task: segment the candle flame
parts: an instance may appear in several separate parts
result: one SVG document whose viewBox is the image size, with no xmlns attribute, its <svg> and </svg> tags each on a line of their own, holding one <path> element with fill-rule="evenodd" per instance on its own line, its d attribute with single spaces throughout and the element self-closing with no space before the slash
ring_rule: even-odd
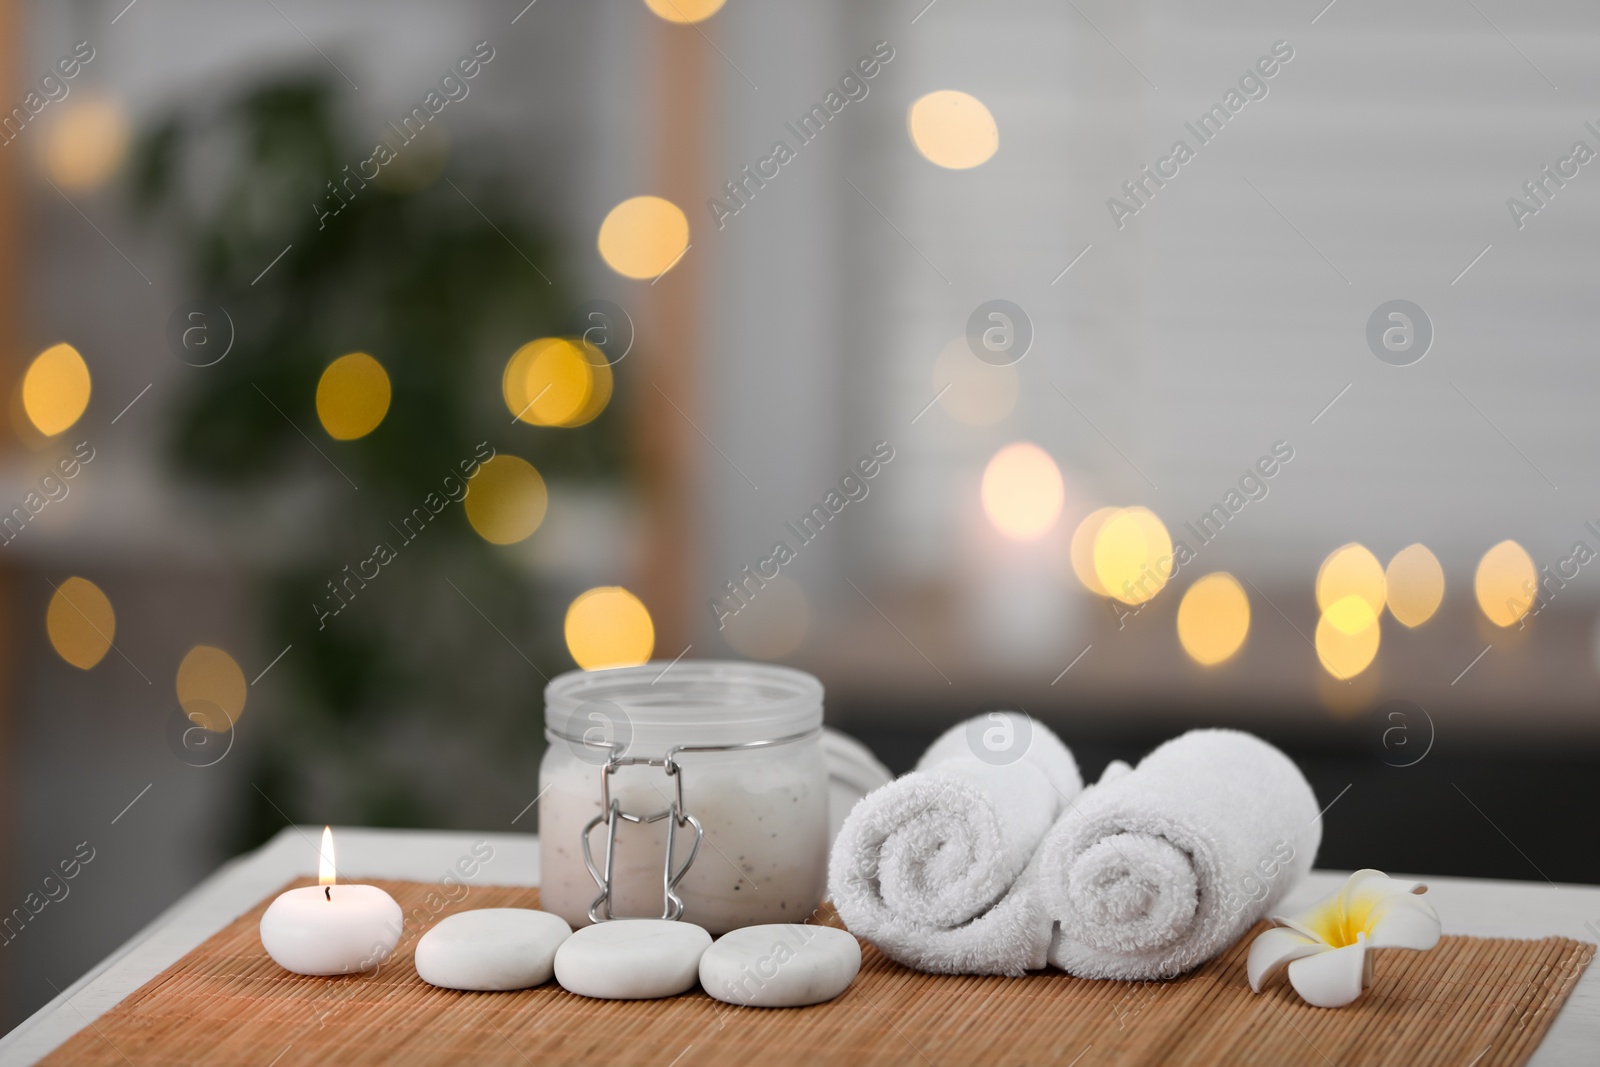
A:
<svg viewBox="0 0 1600 1067">
<path fill-rule="evenodd" d="M 321 843 L 319 865 L 319 884 L 325 886 L 332 886 L 336 881 L 335 853 L 330 827 L 325 826 Z"/>
</svg>

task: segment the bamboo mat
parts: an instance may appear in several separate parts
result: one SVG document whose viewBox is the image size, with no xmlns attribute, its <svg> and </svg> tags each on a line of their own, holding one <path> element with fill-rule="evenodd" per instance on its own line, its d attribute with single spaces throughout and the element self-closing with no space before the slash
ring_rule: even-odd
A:
<svg viewBox="0 0 1600 1067">
<path fill-rule="evenodd" d="M 282 971 L 266 956 L 256 932 L 267 898 L 74 1037 L 43 1062 L 61 1065 L 376 1065 L 489 1064 L 502 1065 L 611 1064 L 653 1067 L 815 1067 L 819 1064 L 1003 1065 L 1292 1064 L 1516 1065 L 1527 1061 L 1596 949 L 1562 937 L 1535 941 L 1447 937 L 1431 952 L 1380 951 L 1375 985 L 1352 1007 L 1331 1011 L 1304 1006 L 1284 984 L 1259 997 L 1250 993 L 1242 965 L 1249 938 L 1189 976 L 1167 982 L 1085 981 L 1048 971 L 1019 979 L 928 976 L 902 968 L 865 945 L 862 972 L 850 990 L 830 1004 L 787 1010 L 733 1008 L 698 992 L 652 1002 L 602 1002 L 571 995 L 554 984 L 515 993 L 467 994 L 431 988 L 416 976 L 411 960 L 416 938 L 438 918 L 465 908 L 538 905 L 537 889 L 475 886 L 454 905 L 440 897 L 438 885 L 381 881 L 409 916 L 397 956 L 377 974 L 350 978 L 304 978 Z"/>
</svg>

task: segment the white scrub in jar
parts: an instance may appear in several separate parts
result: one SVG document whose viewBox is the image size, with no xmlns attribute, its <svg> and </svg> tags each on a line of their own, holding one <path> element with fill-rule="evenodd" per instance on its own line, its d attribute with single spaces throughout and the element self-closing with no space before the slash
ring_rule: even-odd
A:
<svg viewBox="0 0 1600 1067">
<path fill-rule="evenodd" d="M 821 685 L 800 671 L 748 663 L 679 662 L 663 677 L 664 664 L 560 676 L 547 688 L 547 721 L 551 743 L 541 768 L 541 905 L 576 926 L 586 925 L 599 888 L 585 866 L 579 839 L 586 824 L 600 813 L 600 772 L 610 751 L 659 760 L 673 745 L 730 746 L 722 750 L 679 754 L 685 809 L 699 820 L 705 833 L 699 852 L 676 889 L 686 908 L 682 917 L 716 934 L 748 925 L 804 921 L 819 905 L 826 885 L 828 802 L 826 765 L 820 744 Z M 619 823 L 616 835 L 611 916 L 658 917 L 663 913 L 663 864 L 669 817 L 650 824 Z M 620 766 L 610 778 L 611 795 L 625 813 L 647 816 L 670 808 L 678 783 L 659 766 Z M 594 862 L 604 870 L 607 828 L 601 823 L 589 835 Z M 694 829 L 678 827 L 674 869 L 689 856 Z"/>
</svg>

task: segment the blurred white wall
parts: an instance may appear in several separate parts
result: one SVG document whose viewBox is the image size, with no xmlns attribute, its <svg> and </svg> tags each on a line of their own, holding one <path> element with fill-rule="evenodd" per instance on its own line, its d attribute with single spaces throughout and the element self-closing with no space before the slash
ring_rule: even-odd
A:
<svg viewBox="0 0 1600 1067">
<path fill-rule="evenodd" d="M 1417 685 L 1491 723 L 1507 701 L 1530 701 L 1573 729 L 1597 682 L 1590 638 L 1600 587 L 1587 573 L 1566 587 L 1533 641 L 1484 627 L 1471 591 L 1475 566 L 1490 545 L 1515 538 L 1541 567 L 1567 555 L 1599 513 L 1591 407 L 1599 373 L 1585 355 L 1592 326 L 1587 248 L 1600 221 L 1600 171 L 1586 166 L 1519 230 L 1506 201 L 1581 139 L 1600 151 L 1592 62 L 1600 18 L 1590 5 L 1282 3 L 1015 2 L 853 5 L 837 21 L 749 3 L 708 24 L 720 43 L 725 163 L 730 177 L 878 39 L 891 42 L 896 59 L 713 240 L 722 259 L 705 311 L 714 331 L 707 386 L 718 399 L 710 436 L 762 485 L 758 493 L 708 452 L 712 559 L 706 594 L 759 555 L 877 437 L 892 439 L 899 453 L 865 504 L 847 511 L 794 565 L 813 618 L 800 660 L 860 682 L 877 677 L 931 700 L 955 675 L 1023 664 L 1039 689 L 1105 628 L 1107 613 L 1062 564 L 1076 522 L 1101 504 L 1146 504 L 1181 538 L 1275 443 L 1288 442 L 1296 456 L 1175 584 L 1224 568 L 1255 583 L 1250 657 L 1204 676 L 1182 657 L 1168 610 L 1149 612 L 1127 658 L 1086 659 L 1082 674 L 1126 699 L 1215 701 L 1316 702 L 1325 679 L 1306 635 L 1317 622 L 1310 594 L 1319 563 L 1338 545 L 1359 540 L 1383 559 L 1419 540 L 1442 560 L 1448 593 L 1434 628 L 1393 637 L 1365 686 Z M 1014 369 L 1016 401 L 1005 419 L 974 427 L 955 418 L 964 384 L 923 410 L 952 378 L 948 352 L 978 304 L 998 297 L 1022 306 L 1036 333 L 1032 351 Z M 1041 444 L 1061 466 L 1068 493 L 1061 523 L 1038 545 L 1019 548 L 983 531 L 976 487 L 996 449 L 1020 439 Z M 905 132 L 910 103 L 936 89 L 960 89 L 983 100 L 999 125 L 999 152 L 972 171 L 941 170 L 920 156 Z M 1420 304 L 1435 334 L 1427 357 L 1408 367 L 1381 362 L 1367 343 L 1368 317 L 1394 298 Z M 1119 227 L 1106 203 L 1182 138 L 1196 153 Z M 1274 50 L 1291 57 L 1241 91 L 1253 95 L 1206 144 L 1189 129 Z M 1509 643 L 1470 686 L 1451 681 L 1489 642 Z M 714 650 L 728 647 L 707 614 L 704 637 Z M 733 66 L 760 73 L 755 92 Z"/>
</svg>

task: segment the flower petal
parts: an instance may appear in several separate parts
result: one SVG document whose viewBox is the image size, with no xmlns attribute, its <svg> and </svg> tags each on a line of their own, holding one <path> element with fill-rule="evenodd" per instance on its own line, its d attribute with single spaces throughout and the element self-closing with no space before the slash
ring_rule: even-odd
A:
<svg viewBox="0 0 1600 1067">
<path fill-rule="evenodd" d="M 1417 896 L 1404 895 L 1390 897 L 1382 901 L 1373 909 L 1367 932 L 1366 943 L 1369 948 L 1402 948 L 1424 950 L 1433 948 L 1441 937 L 1441 925 L 1439 916 L 1431 904 Z"/>
<path fill-rule="evenodd" d="M 1426 884 L 1416 881 L 1395 879 L 1373 868 L 1353 872 L 1339 890 L 1291 916 L 1272 916 L 1273 921 L 1334 948 L 1347 947 L 1354 944 L 1360 934 L 1370 933 L 1374 924 L 1391 902 L 1415 899 L 1412 895 L 1426 892 Z M 1420 940 L 1425 930 L 1405 935 L 1409 940 Z"/>
<path fill-rule="evenodd" d="M 1294 930 L 1308 938 L 1318 941 L 1329 947 L 1337 947 L 1342 941 L 1343 922 L 1339 904 L 1340 892 L 1335 892 L 1291 916 L 1273 916 L 1272 921 Z"/>
<path fill-rule="evenodd" d="M 1374 894 L 1378 895 L 1401 894 L 1415 894 L 1426 891 L 1425 883 L 1418 881 L 1397 879 L 1375 869 L 1362 869 L 1352 873 L 1343 887 L 1344 894 Z"/>
<path fill-rule="evenodd" d="M 1421 882 L 1396 880 L 1376 870 L 1366 869 L 1353 873 L 1341 891 L 1339 907 L 1342 913 L 1343 937 L 1337 944 L 1351 944 L 1361 932 L 1370 932 L 1379 910 L 1386 902 L 1427 890 Z"/>
<path fill-rule="evenodd" d="M 1340 1007 L 1351 1003 L 1361 995 L 1366 975 L 1366 945 L 1359 941 L 1354 944 L 1296 960 L 1289 965 L 1288 974 L 1291 985 L 1304 1001 L 1314 1006 L 1329 1008 Z"/>
<path fill-rule="evenodd" d="M 1426 885 L 1418 881 L 1396 879 L 1374 869 L 1363 869 L 1355 872 L 1349 877 L 1340 892 L 1340 907 L 1348 913 L 1361 910 L 1363 906 L 1390 896 L 1413 894 L 1419 894 L 1426 891 Z"/>
<path fill-rule="evenodd" d="M 1316 953 L 1330 951 L 1327 946 L 1294 930 L 1286 928 L 1274 928 L 1263 932 L 1251 944 L 1247 959 L 1247 973 L 1252 990 L 1258 993 L 1277 971 L 1290 962 Z"/>
</svg>

